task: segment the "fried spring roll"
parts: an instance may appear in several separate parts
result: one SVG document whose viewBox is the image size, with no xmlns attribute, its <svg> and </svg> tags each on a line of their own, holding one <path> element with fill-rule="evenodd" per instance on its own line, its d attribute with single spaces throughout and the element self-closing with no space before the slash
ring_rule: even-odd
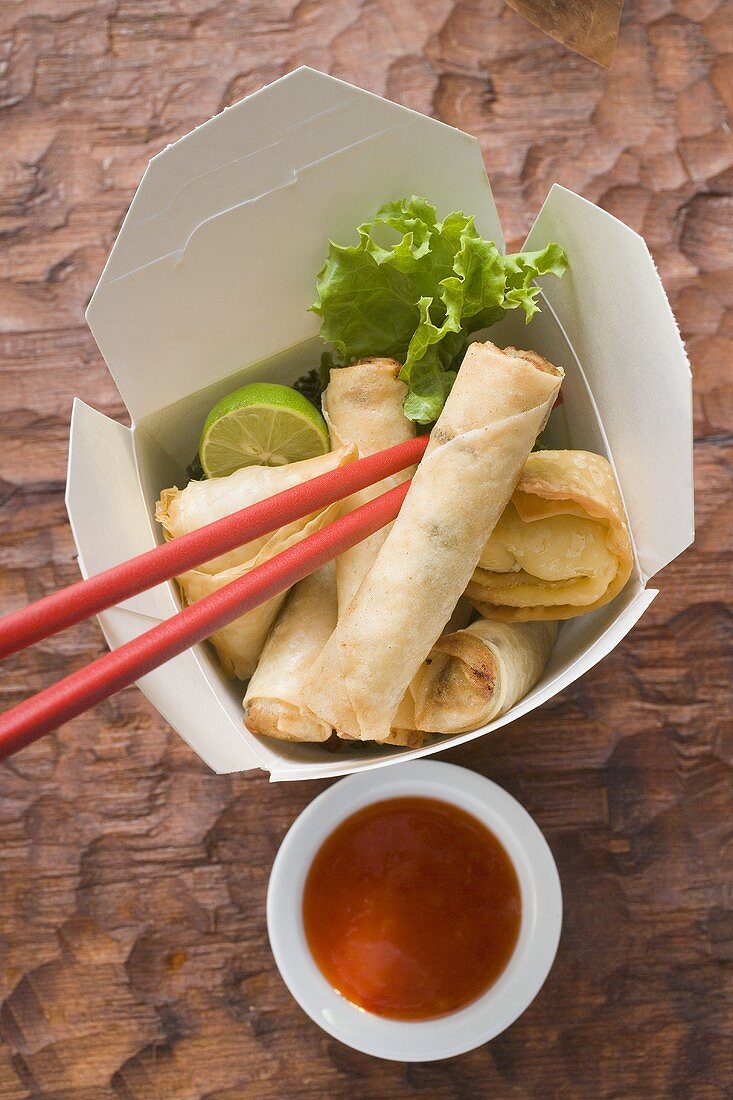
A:
<svg viewBox="0 0 733 1100">
<path fill-rule="evenodd" d="M 336 574 L 335 564 L 331 562 L 298 583 L 289 594 L 268 637 L 246 692 L 244 702 L 244 722 L 253 732 L 282 740 L 316 742 L 326 741 L 332 734 L 330 725 L 306 713 L 300 702 L 301 689 L 307 675 L 336 625 L 337 617 Z"/>
<path fill-rule="evenodd" d="M 245 723 L 254 732 L 286 740 L 324 741 L 332 734 L 330 724 L 307 712 L 301 701 L 302 688 L 312 667 L 337 623 L 337 609 L 345 610 L 388 534 L 388 526 L 339 556 L 335 567 L 320 571 L 297 585 L 281 612 L 264 649 L 245 696 Z M 405 418 L 402 407 L 407 388 L 397 377 L 401 366 L 393 359 L 374 358 L 333 370 L 322 403 L 333 446 L 355 446 L 361 458 L 412 438 L 416 426 Z M 342 506 L 342 511 L 350 511 L 412 476 L 408 469 L 352 495 Z M 414 730 L 394 733 L 391 743 L 417 745 L 423 737 Z"/>
<path fill-rule="evenodd" d="M 405 417 L 402 407 L 407 391 L 406 385 L 398 379 L 400 364 L 394 359 L 375 358 L 360 361 L 350 366 L 333 370 L 322 400 L 323 410 L 334 446 L 355 445 L 361 458 L 415 437 L 415 425 Z M 336 565 L 336 574 L 339 614 L 343 615 L 391 529 L 391 523 L 339 556 Z M 351 511 L 408 479 L 415 472 L 413 467 L 352 495 L 345 504 L 344 512 Z"/>
<path fill-rule="evenodd" d="M 501 350 L 489 342 L 471 344 L 397 519 L 351 603 L 340 619 L 307 684 L 305 700 L 313 714 L 347 737 L 384 742 L 389 738 L 408 687 L 439 635 L 471 577 L 485 543 L 508 502 L 536 438 L 544 426 L 561 385 L 563 372 L 532 352 Z"/>
<path fill-rule="evenodd" d="M 633 566 L 632 545 L 621 498 L 610 463 L 604 457 L 582 450 L 537 451 L 529 456 L 511 500 L 483 550 L 466 593 L 483 616 L 507 622 L 571 618 L 600 607 L 612 600 L 626 584 Z"/>
<path fill-rule="evenodd" d="M 463 630 L 444 635 L 438 640 L 413 680 L 410 690 L 413 697 L 415 724 L 421 731 L 444 734 L 456 734 L 477 729 L 499 717 L 525 696 L 541 677 L 556 637 L 557 627 L 554 622 L 507 624 L 479 619 Z"/>
<path fill-rule="evenodd" d="M 326 455 L 281 467 L 245 467 L 226 477 L 191 483 L 183 490 L 173 488 L 164 490 L 156 507 L 155 519 L 162 524 L 167 539 L 178 537 L 302 482 L 352 461 L 357 455 L 354 447 L 343 447 Z M 176 578 L 185 603 L 190 604 L 216 591 L 325 525 L 336 517 L 340 506 L 336 504 L 301 519 L 186 572 Z M 283 592 L 215 633 L 211 638 L 225 672 L 244 680 L 252 675 L 271 626 L 287 594 Z"/>
</svg>

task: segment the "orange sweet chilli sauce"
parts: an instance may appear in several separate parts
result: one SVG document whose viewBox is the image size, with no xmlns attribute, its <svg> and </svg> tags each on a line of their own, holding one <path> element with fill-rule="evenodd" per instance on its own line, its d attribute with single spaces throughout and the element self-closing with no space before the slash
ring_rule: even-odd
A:
<svg viewBox="0 0 733 1100">
<path fill-rule="evenodd" d="M 516 946 L 521 920 L 521 894 L 516 872 L 500 841 L 478 819 L 451 803 L 423 797 L 399 797 L 372 804 L 343 821 L 320 846 L 307 875 L 303 897 L 303 919 L 306 938 L 314 960 L 328 982 L 352 1003 L 382 1017 L 415 1021 L 431 1019 L 462 1009 L 484 993 L 502 974 Z"/>
</svg>

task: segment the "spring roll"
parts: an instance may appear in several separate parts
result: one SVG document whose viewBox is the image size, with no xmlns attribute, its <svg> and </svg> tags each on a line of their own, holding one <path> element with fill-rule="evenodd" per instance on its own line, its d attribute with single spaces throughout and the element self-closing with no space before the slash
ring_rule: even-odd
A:
<svg viewBox="0 0 733 1100">
<path fill-rule="evenodd" d="M 324 741 L 331 735 L 331 725 L 309 714 L 301 703 L 302 688 L 314 663 L 336 625 L 338 608 L 346 609 L 387 534 L 387 527 L 338 557 L 335 567 L 300 582 L 281 611 L 245 695 L 245 723 L 254 732 L 287 740 Z M 374 358 L 332 371 L 322 402 L 333 446 L 356 446 L 360 458 L 399 443 L 415 435 L 414 424 L 406 419 L 401 408 L 408 388 L 397 378 L 401 365 L 393 359 Z M 342 506 L 343 512 L 357 507 L 408 478 L 412 471 L 403 471 L 351 496 Z M 413 730 L 395 734 L 392 743 L 416 745 L 422 736 Z"/>
<path fill-rule="evenodd" d="M 452 731 L 437 729 L 429 731 L 418 726 L 416 718 L 414 684 L 414 680 L 401 701 L 393 720 L 389 735 L 381 744 L 411 748 L 418 748 L 422 746 L 425 732 L 447 733 Z M 429 663 L 444 637 L 468 626 L 473 613 L 472 606 L 466 597 L 461 597 L 448 622 L 444 625 L 441 636 L 425 662 Z M 359 740 L 342 733 L 340 737 L 345 740 Z M 420 668 L 415 676 L 420 676 Z"/>
<path fill-rule="evenodd" d="M 361 458 L 413 438 L 416 426 L 404 416 L 402 407 L 407 391 L 406 385 L 398 379 L 400 364 L 394 359 L 375 358 L 360 361 L 348 367 L 333 370 L 322 400 L 323 412 L 328 425 L 333 445 L 355 444 Z M 344 613 L 386 538 L 390 524 L 339 556 L 336 565 L 336 578 L 339 613 Z M 346 503 L 345 511 L 350 511 L 408 479 L 414 473 L 414 468 L 396 474 L 351 496 Z"/>
<path fill-rule="evenodd" d="M 352 461 L 357 455 L 354 447 L 342 447 L 326 455 L 281 467 L 245 467 L 226 477 L 199 482 L 193 481 L 183 490 L 172 488 L 163 491 L 156 507 L 156 520 L 162 524 L 167 539 L 178 537 L 295 485 Z M 176 578 L 185 603 L 190 604 L 218 590 L 335 519 L 341 505 L 336 504 L 294 522 L 184 573 Z M 249 612 L 210 637 L 225 672 L 242 680 L 251 677 L 271 626 L 286 596 L 284 592 Z"/>
<path fill-rule="evenodd" d="M 397 378 L 402 366 L 394 359 L 375 358 L 360 361 L 350 366 L 332 371 L 322 400 L 324 414 L 333 440 L 341 445 L 352 443 L 357 446 L 360 457 L 376 453 L 415 436 L 415 424 L 406 418 L 402 408 L 408 387 Z M 363 579 L 377 555 L 391 528 L 389 524 L 338 557 L 336 564 L 336 580 L 339 615 L 344 614 Z M 412 700 L 406 697 L 403 710 L 403 726 L 394 725 L 385 741 L 389 744 L 412 748 L 419 747 L 423 740 L 422 735 L 412 727 Z M 413 466 L 351 496 L 346 504 L 345 511 L 353 510 L 408 479 L 415 472 Z"/>
<path fill-rule="evenodd" d="M 338 446 L 326 454 L 300 462 L 275 467 L 246 466 L 225 477 L 189 482 L 184 490 L 173 487 L 162 491 L 156 506 L 155 518 L 162 525 L 166 539 L 176 538 L 304 482 L 318 475 L 343 466 L 357 457 L 354 446 Z M 248 543 L 199 566 L 199 570 L 212 574 L 244 564 L 253 558 L 274 538 L 286 539 L 313 517 L 307 517 Z"/>
<path fill-rule="evenodd" d="M 389 737 L 381 744 L 388 744 L 411 748 L 420 748 L 424 742 L 425 730 L 418 728 L 415 709 L 415 679 L 421 675 L 422 665 L 400 703 L 393 721 Z M 472 605 L 466 597 L 462 595 L 448 622 L 444 625 L 441 635 L 424 663 L 428 665 L 443 637 L 454 633 L 468 626 L 474 613 Z M 439 733 L 451 731 L 437 729 L 428 732 Z"/>
<path fill-rule="evenodd" d="M 483 547 L 510 498 L 534 442 L 548 418 L 564 373 L 535 353 L 499 349 L 489 342 L 472 344 L 468 350 L 402 508 L 368 573 L 328 642 L 308 682 L 305 699 L 312 712 L 347 737 L 384 742 L 390 735 L 399 707 L 414 676 L 440 634 L 473 573 Z"/>
<path fill-rule="evenodd" d="M 332 727 L 308 712 L 302 703 L 302 690 L 313 664 L 320 654 L 337 623 L 336 565 L 330 563 L 296 585 L 288 596 L 267 639 L 244 697 L 244 722 L 252 732 L 281 740 L 322 743 L 332 735 Z M 386 744 L 412 748 L 421 747 L 424 733 L 415 728 L 413 693 L 408 692 L 402 702 Z M 473 608 L 463 596 L 445 628 L 447 634 L 461 629 L 469 623 Z"/>
<path fill-rule="evenodd" d="M 514 494 L 482 552 L 466 593 L 483 616 L 507 622 L 571 618 L 603 606 L 615 597 L 626 584 L 633 566 L 633 551 L 623 506 L 612 468 L 604 457 L 581 450 L 538 451 L 529 456 Z"/>
<path fill-rule="evenodd" d="M 474 730 L 498 718 L 525 696 L 541 677 L 557 633 L 557 625 L 552 621 L 510 624 L 479 619 L 463 630 L 444 635 L 438 640 L 413 680 L 410 690 L 413 697 L 415 725 L 421 730 L 432 733 L 455 734 Z"/>
<path fill-rule="evenodd" d="M 332 732 L 330 725 L 313 716 L 308 716 L 300 703 L 302 685 L 310 669 L 335 627 L 337 619 L 336 570 L 334 563 L 329 563 L 296 585 L 290 593 L 270 633 L 246 692 L 244 700 L 244 720 L 248 728 L 255 733 L 287 741 L 321 742 L 328 739 Z"/>
</svg>

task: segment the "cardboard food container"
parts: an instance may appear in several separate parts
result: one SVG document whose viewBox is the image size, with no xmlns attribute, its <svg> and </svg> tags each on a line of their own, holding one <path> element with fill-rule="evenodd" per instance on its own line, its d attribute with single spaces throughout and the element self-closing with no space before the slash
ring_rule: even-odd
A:
<svg viewBox="0 0 733 1100">
<path fill-rule="evenodd" d="M 320 361 L 319 319 L 308 312 L 329 237 L 344 243 L 355 239 L 355 228 L 388 199 L 424 194 L 442 215 L 458 208 L 475 215 L 480 234 L 503 245 L 502 231 L 477 141 L 468 135 L 318 72 L 303 67 L 224 111 L 156 156 L 146 170 L 87 311 L 88 323 L 131 415 L 130 430 L 77 400 L 73 408 L 66 503 L 84 577 L 151 548 L 163 538 L 152 517 L 160 489 L 184 482 L 204 418 L 216 399 L 245 382 L 257 379 L 290 383 Z M 539 684 L 502 718 L 471 733 L 438 739 L 413 752 L 360 744 L 331 754 L 322 745 L 292 744 L 258 737 L 243 727 L 241 683 L 225 678 L 208 643 L 188 651 L 142 678 L 139 688 L 169 723 L 217 773 L 262 768 L 275 780 L 329 777 L 418 757 L 483 736 L 545 703 L 606 656 L 631 629 L 657 594 L 646 583 L 693 540 L 691 381 L 688 359 L 645 241 L 614 217 L 560 186 L 553 186 L 523 247 L 537 250 L 553 239 L 565 248 L 571 266 L 563 279 L 544 279 L 540 314 L 526 327 L 518 309 L 489 331 L 493 342 L 537 350 L 566 371 L 561 410 L 550 418 L 556 444 L 604 453 L 614 465 L 631 525 L 636 554 L 635 572 L 618 599 L 597 611 L 563 623 L 554 652 Z M 172 581 L 128 600 L 98 617 L 108 645 L 114 649 L 180 610 L 179 592 Z"/>
</svg>

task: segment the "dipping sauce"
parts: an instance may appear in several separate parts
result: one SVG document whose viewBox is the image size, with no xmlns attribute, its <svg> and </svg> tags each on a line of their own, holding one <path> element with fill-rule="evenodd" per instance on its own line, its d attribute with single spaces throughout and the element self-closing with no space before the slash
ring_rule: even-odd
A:
<svg viewBox="0 0 733 1100">
<path fill-rule="evenodd" d="M 426 1020 L 460 1010 L 484 993 L 503 972 L 516 946 L 521 920 L 521 896 L 517 874 L 502 844 L 479 820 L 453 804 L 434 799 L 407 796 L 371 804 L 343 821 L 322 844 L 307 875 L 303 897 L 303 917 L 306 938 L 314 960 L 329 983 L 351 1002 L 379 1016 L 403 1020 Z"/>
</svg>

